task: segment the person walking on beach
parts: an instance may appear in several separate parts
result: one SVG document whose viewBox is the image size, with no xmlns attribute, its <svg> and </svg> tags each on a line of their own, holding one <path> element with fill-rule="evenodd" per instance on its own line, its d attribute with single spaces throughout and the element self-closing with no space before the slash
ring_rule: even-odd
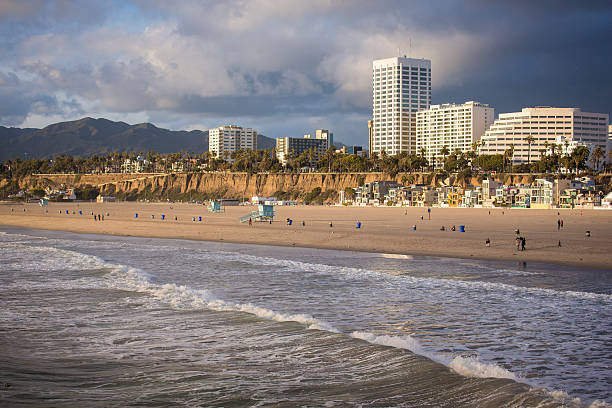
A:
<svg viewBox="0 0 612 408">
<path fill-rule="evenodd" d="M 558 230 L 560 230 L 561 225 L 561 221 L 559 218 L 557 221 Z"/>
<path fill-rule="evenodd" d="M 521 251 L 525 251 L 526 239 L 523 237 L 521 237 Z"/>
<path fill-rule="evenodd" d="M 485 242 L 486 247 L 490 247 L 490 240 L 488 237 Z"/>
<path fill-rule="evenodd" d="M 253 219 L 249 218 L 249 226 L 252 226 L 252 220 Z"/>
<path fill-rule="evenodd" d="M 521 240 L 519 236 L 517 236 L 516 239 L 516 247 L 517 251 L 520 250 L 521 242 Z"/>
</svg>

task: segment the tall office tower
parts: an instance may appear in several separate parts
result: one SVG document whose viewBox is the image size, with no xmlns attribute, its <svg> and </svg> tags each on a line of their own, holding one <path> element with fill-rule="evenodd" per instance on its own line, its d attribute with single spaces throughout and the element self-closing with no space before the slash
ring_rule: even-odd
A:
<svg viewBox="0 0 612 408">
<path fill-rule="evenodd" d="M 373 134 L 371 152 L 379 153 L 384 150 L 388 155 L 395 155 L 402 152 L 416 153 L 416 111 L 429 108 L 431 103 L 431 60 L 401 57 L 395 57 L 373 61 L 372 69 L 373 91 Z"/>
<path fill-rule="evenodd" d="M 479 141 L 494 120 L 494 108 L 478 102 L 469 101 L 463 104 L 451 104 L 433 105 L 428 109 L 417 112 L 416 131 L 416 146 L 417 154 L 424 150 L 424 155 L 431 165 L 441 168 L 442 162 L 441 150 L 445 146 L 451 153 L 457 149 L 463 152 L 471 150 L 473 143 Z"/>
<path fill-rule="evenodd" d="M 531 162 L 539 159 L 540 150 L 548 150 L 552 144 L 565 148 L 564 153 L 570 153 L 576 146 L 583 145 L 588 147 L 591 151 L 597 147 L 607 149 L 609 115 L 602 113 L 591 113 L 583 112 L 578 108 L 535 107 L 536 108 L 523 108 L 521 112 L 508 113 L 500 114 L 481 139 L 484 144 L 480 150 L 480 154 L 502 154 L 509 149 L 514 148 L 512 163 L 517 164 Z M 534 139 L 529 144 L 526 139 L 529 135 Z"/>
<path fill-rule="evenodd" d="M 209 130 L 209 151 L 217 158 L 229 158 L 229 154 L 240 149 L 247 149 L 256 150 L 257 146 L 257 131 L 250 128 L 244 129 L 241 126 L 229 125 L 227 126 L 222 126 Z"/>
</svg>

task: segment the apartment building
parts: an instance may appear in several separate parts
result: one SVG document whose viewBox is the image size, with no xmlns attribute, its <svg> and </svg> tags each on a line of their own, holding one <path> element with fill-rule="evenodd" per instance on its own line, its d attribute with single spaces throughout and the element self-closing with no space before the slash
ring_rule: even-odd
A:
<svg viewBox="0 0 612 408">
<path fill-rule="evenodd" d="M 314 136 L 311 134 L 305 134 L 303 138 L 282 137 L 276 139 L 276 154 L 279 161 L 285 166 L 291 154 L 298 156 L 312 148 L 313 156 L 310 164 L 313 167 L 320 158 L 333 144 L 333 133 L 325 129 L 316 129 Z"/>
<path fill-rule="evenodd" d="M 429 108 L 431 103 L 431 61 L 426 59 L 417 59 L 402 57 L 394 57 L 372 61 L 373 104 L 370 149 L 370 153 L 379 153 L 383 151 L 390 155 L 395 155 L 402 152 L 416 153 L 416 111 Z"/>
<path fill-rule="evenodd" d="M 488 105 L 473 101 L 469 101 L 462 104 L 452 104 L 432 105 L 430 108 L 416 112 L 416 154 L 422 153 L 432 166 L 441 167 L 443 156 L 440 151 L 445 147 L 451 152 L 458 150 L 464 152 L 472 149 L 472 144 L 480 140 L 494 120 L 494 109 Z"/>
<path fill-rule="evenodd" d="M 229 159 L 232 152 L 242 149 L 246 149 L 257 150 L 257 131 L 250 128 L 243 129 L 241 126 L 229 125 L 227 126 L 222 126 L 209 130 L 209 151 L 217 158 Z"/>
<path fill-rule="evenodd" d="M 598 146 L 608 151 L 608 128 L 609 118 L 608 114 L 583 112 L 578 108 L 535 107 L 536 108 L 523 108 L 521 112 L 508 113 L 500 114 L 481 139 L 484 144 L 480 150 L 480 154 L 503 154 L 505 150 L 514 147 L 513 164 L 532 162 L 538 158 L 540 149 L 550 149 L 550 144 L 563 145 L 567 144 L 574 146 L 583 145 L 592 150 Z M 530 136 L 534 139 L 530 145 L 525 139 Z"/>
</svg>

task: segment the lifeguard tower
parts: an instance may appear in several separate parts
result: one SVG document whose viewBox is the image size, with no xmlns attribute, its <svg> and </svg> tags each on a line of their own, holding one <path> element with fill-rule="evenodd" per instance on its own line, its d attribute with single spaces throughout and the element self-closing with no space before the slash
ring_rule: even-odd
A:
<svg viewBox="0 0 612 408">
<path fill-rule="evenodd" d="M 246 222 L 250 219 L 253 221 L 265 222 L 269 221 L 273 221 L 274 215 L 274 205 L 266 205 L 260 204 L 257 211 L 252 211 L 251 213 L 241 217 L 239 219 L 240 222 Z"/>
<path fill-rule="evenodd" d="M 221 201 L 217 200 L 212 200 L 214 201 L 211 201 L 208 207 L 209 212 L 220 213 L 220 212 L 224 212 Z"/>
</svg>

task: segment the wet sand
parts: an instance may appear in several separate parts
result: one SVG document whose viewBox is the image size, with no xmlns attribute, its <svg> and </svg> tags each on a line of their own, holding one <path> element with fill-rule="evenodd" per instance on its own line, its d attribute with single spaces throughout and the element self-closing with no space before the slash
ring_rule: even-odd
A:
<svg viewBox="0 0 612 408">
<path fill-rule="evenodd" d="M 275 206 L 276 216 L 273 224 L 256 222 L 251 226 L 239 222 L 238 218 L 253 211 L 256 207 L 248 206 L 225 207 L 224 213 L 210 213 L 204 205 L 177 203 L 50 203 L 46 209 L 36 204 L 0 203 L 0 224 L 36 229 L 62 230 L 83 233 L 187 239 L 337 249 L 402 254 L 444 256 L 465 258 L 535 262 L 612 270 L 612 210 L 536 210 L 514 209 L 432 208 L 430 220 L 426 208 L 303 206 Z M 517 227 L 526 239 L 526 251 L 517 251 L 515 240 Z M 104 215 L 104 221 L 94 221 L 92 213 Z M 565 227 L 557 229 L 557 219 L 562 219 Z M 487 238 L 492 242 L 489 248 L 484 245 Z M 459 232 L 459 225 L 465 225 L 465 232 Z M 292 226 L 287 225 L 286 218 L 292 218 Z M 362 223 L 361 229 L 355 228 L 358 221 Z M 162 213 L 167 217 L 161 221 Z M 450 231 L 454 224 L 456 231 Z"/>
</svg>

